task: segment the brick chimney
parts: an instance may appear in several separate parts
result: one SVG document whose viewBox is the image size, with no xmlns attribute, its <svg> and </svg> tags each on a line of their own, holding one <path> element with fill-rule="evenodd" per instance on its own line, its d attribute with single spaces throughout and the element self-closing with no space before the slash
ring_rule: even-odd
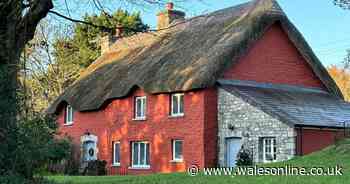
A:
<svg viewBox="0 0 350 184">
<path fill-rule="evenodd" d="M 157 25 L 157 29 L 160 30 L 169 27 L 169 26 L 173 21 L 178 20 L 184 20 L 185 18 L 185 13 L 181 11 L 175 10 L 174 9 L 174 4 L 171 2 L 170 2 L 166 4 L 166 9 L 157 14 L 157 21 L 158 19 Z"/>
<path fill-rule="evenodd" d="M 104 36 L 102 36 L 100 41 L 101 53 L 102 54 L 108 51 L 109 51 L 110 47 L 117 39 L 122 37 L 123 29 L 123 27 L 122 26 L 118 24 L 114 32 L 114 33 L 107 32 Z"/>
</svg>

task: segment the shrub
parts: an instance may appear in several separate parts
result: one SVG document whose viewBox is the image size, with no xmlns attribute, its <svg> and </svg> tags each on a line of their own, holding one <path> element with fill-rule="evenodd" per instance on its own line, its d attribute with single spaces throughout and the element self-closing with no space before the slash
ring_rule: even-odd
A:
<svg viewBox="0 0 350 184">
<path fill-rule="evenodd" d="M 44 117 L 39 115 L 29 119 L 25 119 L 18 121 L 18 125 L 11 133 L 11 139 L 16 143 L 10 148 L 13 150 L 11 157 L 7 157 L 7 162 L 11 162 L 11 165 L 5 165 L 1 166 L 1 174 L 3 177 L 4 182 L 0 182 L 1 183 L 6 183 L 5 176 L 10 176 L 14 175 L 18 178 L 23 178 L 28 181 L 30 180 L 34 180 L 34 175 L 43 169 L 42 168 L 47 166 L 49 162 L 58 162 L 68 157 L 70 153 L 69 152 L 70 142 L 67 138 L 57 139 L 55 138 L 57 129 L 57 125 L 55 119 L 51 117 Z"/>
<path fill-rule="evenodd" d="M 249 166 L 253 165 L 252 155 L 250 151 L 242 146 L 237 156 L 237 160 L 236 165 L 239 166 Z"/>
<path fill-rule="evenodd" d="M 96 160 L 92 161 L 89 161 L 86 168 L 84 170 L 83 175 L 97 176 L 106 175 L 107 171 L 106 170 L 106 166 L 107 162 L 104 160 Z"/>
</svg>

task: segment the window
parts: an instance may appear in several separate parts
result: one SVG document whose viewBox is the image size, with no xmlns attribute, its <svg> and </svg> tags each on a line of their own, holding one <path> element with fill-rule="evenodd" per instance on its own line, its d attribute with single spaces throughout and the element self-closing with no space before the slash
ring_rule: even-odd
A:
<svg viewBox="0 0 350 184">
<path fill-rule="evenodd" d="M 263 147 L 263 161 L 266 162 L 271 162 L 276 161 L 276 154 L 277 150 L 276 145 L 276 138 L 272 137 L 268 138 L 264 138 L 262 139 Z"/>
<path fill-rule="evenodd" d="M 113 147 L 113 165 L 116 166 L 120 166 L 120 142 L 114 142 Z"/>
<path fill-rule="evenodd" d="M 65 115 L 66 116 L 65 119 L 65 123 L 66 125 L 70 125 L 73 124 L 73 110 L 72 106 L 68 105 L 67 104 Z"/>
<path fill-rule="evenodd" d="M 135 119 L 138 120 L 142 120 L 146 119 L 146 96 L 142 96 L 144 97 L 136 97 L 135 100 Z"/>
<path fill-rule="evenodd" d="M 183 141 L 181 140 L 173 140 L 172 143 L 173 160 L 174 161 L 179 161 L 179 162 L 183 161 L 183 156 L 182 149 Z"/>
<path fill-rule="evenodd" d="M 184 114 L 184 94 L 172 94 L 171 97 L 171 116 L 183 116 Z"/>
<path fill-rule="evenodd" d="M 143 142 L 132 142 L 132 167 L 135 168 L 148 168 L 150 167 L 149 163 L 150 157 L 149 152 L 149 143 L 147 142 Z"/>
</svg>

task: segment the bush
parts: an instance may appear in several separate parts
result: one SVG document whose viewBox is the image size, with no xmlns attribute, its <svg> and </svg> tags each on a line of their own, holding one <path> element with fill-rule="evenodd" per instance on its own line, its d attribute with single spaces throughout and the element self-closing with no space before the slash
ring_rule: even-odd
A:
<svg viewBox="0 0 350 184">
<path fill-rule="evenodd" d="M 42 170 L 45 175 L 51 174 L 70 175 L 79 175 L 80 161 L 77 155 L 78 152 L 77 151 L 78 148 L 72 144 L 71 145 L 69 148 L 67 148 L 69 151 L 69 156 L 64 159 L 57 162 L 55 161 L 50 160 L 50 161 L 45 169 L 46 170 Z M 44 173 L 44 172 L 48 172 L 46 173 Z"/>
<path fill-rule="evenodd" d="M 7 175 L 5 176 L 0 176 L 0 183 L 3 184 L 57 184 L 53 181 L 51 181 L 42 177 L 36 177 L 29 180 L 30 179 L 26 179 L 19 175 Z"/>
<path fill-rule="evenodd" d="M 23 177 L 15 175 L 7 175 L 5 176 L 0 176 L 0 183 L 3 184 L 25 184 L 26 182 L 26 181 Z"/>
<path fill-rule="evenodd" d="M 239 166 L 249 166 L 253 165 L 252 155 L 248 149 L 246 149 L 242 146 L 237 156 L 237 160 L 236 165 Z"/>
<path fill-rule="evenodd" d="M 44 117 L 39 115 L 29 119 L 20 120 L 18 124 L 11 134 L 13 138 L 12 141 L 17 142 L 11 148 L 13 151 L 11 157 L 7 157 L 7 162 L 14 163 L 10 165 L 1 166 L 1 175 L 4 176 L 1 183 L 6 183 L 5 177 L 15 175 L 20 177 L 17 178 L 23 178 L 28 181 L 34 179 L 33 175 L 39 172 L 51 162 L 59 162 L 69 156 L 70 140 L 65 138 L 59 139 L 55 139 L 57 129 L 57 125 L 55 119 L 50 117 Z"/>
<path fill-rule="evenodd" d="M 106 170 L 106 166 L 107 162 L 104 160 L 96 160 L 92 161 L 89 161 L 86 168 L 84 170 L 83 175 L 96 176 L 106 175 L 107 171 Z"/>
</svg>

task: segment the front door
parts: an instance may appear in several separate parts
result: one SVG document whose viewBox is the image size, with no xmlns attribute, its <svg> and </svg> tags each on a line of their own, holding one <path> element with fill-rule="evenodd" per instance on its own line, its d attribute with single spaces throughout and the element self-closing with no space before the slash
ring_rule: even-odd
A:
<svg viewBox="0 0 350 184">
<path fill-rule="evenodd" d="M 96 147 L 96 143 L 93 141 L 87 141 L 83 143 L 83 161 L 87 161 L 96 160 L 97 158 Z"/>
<path fill-rule="evenodd" d="M 226 146 L 226 167 L 235 167 L 236 165 L 237 155 L 240 150 L 242 144 L 241 142 L 241 138 L 226 138 L 225 142 Z"/>
</svg>

